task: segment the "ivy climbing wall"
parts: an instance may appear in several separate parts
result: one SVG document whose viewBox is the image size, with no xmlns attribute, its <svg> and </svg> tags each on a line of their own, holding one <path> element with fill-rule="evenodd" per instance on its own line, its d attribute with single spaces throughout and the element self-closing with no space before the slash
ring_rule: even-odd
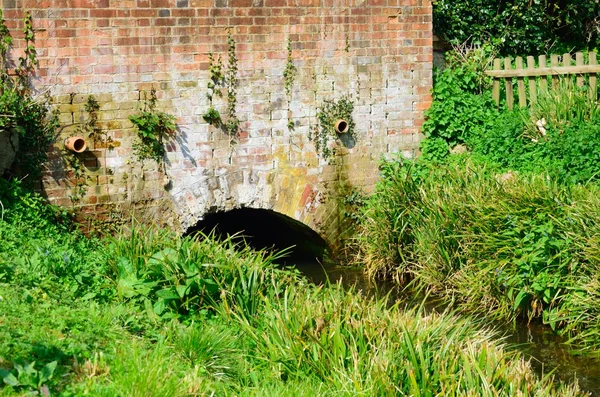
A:
<svg viewBox="0 0 600 397">
<path fill-rule="evenodd" d="M 39 92 L 51 95 L 63 128 L 54 147 L 40 188 L 54 204 L 75 207 L 84 217 L 119 217 L 134 210 L 137 217 L 182 230 L 194 225 L 206 212 L 245 207 L 272 209 L 306 223 L 334 243 L 344 228 L 342 198 L 355 190 L 371 190 L 378 177 L 378 163 L 382 156 L 415 156 L 424 110 L 429 106 L 432 81 L 432 6 L 427 0 L 1 0 L 5 19 L 15 38 L 14 58 L 20 55 L 23 44 L 18 35 L 26 9 L 32 13 L 39 64 L 34 85 Z M 171 142 L 165 142 L 166 155 L 163 162 L 137 157 L 134 150 L 140 137 L 129 117 L 142 110 L 152 88 L 156 89 L 156 110 L 175 116 L 177 130 Z M 89 149 L 77 155 L 62 150 L 65 137 L 84 134 Z M 342 115 L 350 119 L 352 130 L 340 137 L 327 125 Z M 94 115 L 85 110 L 91 95 L 98 105 Z"/>
</svg>

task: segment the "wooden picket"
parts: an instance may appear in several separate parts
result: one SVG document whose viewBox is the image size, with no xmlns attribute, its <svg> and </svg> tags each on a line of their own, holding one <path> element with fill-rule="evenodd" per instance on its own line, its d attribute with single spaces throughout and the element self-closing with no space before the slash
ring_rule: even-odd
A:
<svg viewBox="0 0 600 397">
<path fill-rule="evenodd" d="M 536 103 L 540 91 L 548 91 L 548 82 L 546 77 L 551 76 L 552 85 L 554 89 L 558 88 L 560 75 L 576 75 L 576 84 L 580 87 L 585 86 L 586 80 L 585 75 L 589 75 L 588 82 L 590 93 L 595 99 L 597 92 L 597 75 L 600 71 L 596 52 L 589 52 L 588 63 L 585 65 L 584 54 L 579 52 L 575 54 L 575 65 L 572 65 L 572 54 L 563 54 L 561 66 L 559 55 L 551 55 L 549 67 L 547 63 L 547 57 L 543 55 L 538 57 L 538 65 L 536 66 L 534 56 L 527 56 L 525 68 L 522 56 L 515 58 L 514 68 L 512 58 L 494 59 L 492 69 L 485 72 L 494 78 L 492 89 L 492 96 L 498 106 L 501 98 L 501 81 L 504 80 L 507 105 L 511 110 L 514 106 L 514 83 L 512 79 L 516 78 L 518 101 L 520 107 L 526 107 L 528 102 L 527 91 L 529 91 L 529 103 Z"/>
</svg>

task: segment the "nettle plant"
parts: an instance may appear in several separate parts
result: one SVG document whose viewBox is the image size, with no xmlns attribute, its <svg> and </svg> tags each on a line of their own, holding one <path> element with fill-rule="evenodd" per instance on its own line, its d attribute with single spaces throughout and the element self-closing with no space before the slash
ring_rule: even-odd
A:
<svg viewBox="0 0 600 397">
<path fill-rule="evenodd" d="M 355 124 L 352 118 L 352 114 L 354 109 L 354 103 L 350 96 L 346 95 L 336 101 L 328 100 L 324 101 L 323 105 L 318 108 L 316 116 L 318 123 L 311 128 L 309 137 L 315 144 L 317 152 L 327 161 L 334 153 L 333 149 L 330 147 L 332 142 L 339 138 L 340 132 L 336 130 L 336 123 L 341 120 L 345 123 L 342 133 L 348 135 L 356 141 Z"/>
<path fill-rule="evenodd" d="M 136 156 L 141 160 L 150 159 L 154 159 L 158 164 L 162 161 L 166 152 L 164 144 L 172 139 L 176 132 L 176 120 L 175 116 L 156 110 L 157 100 L 156 91 L 153 86 L 149 93 L 144 93 L 144 102 L 143 109 L 139 114 L 129 116 L 129 120 L 135 125 L 138 131 L 138 141 L 133 145 Z"/>
</svg>

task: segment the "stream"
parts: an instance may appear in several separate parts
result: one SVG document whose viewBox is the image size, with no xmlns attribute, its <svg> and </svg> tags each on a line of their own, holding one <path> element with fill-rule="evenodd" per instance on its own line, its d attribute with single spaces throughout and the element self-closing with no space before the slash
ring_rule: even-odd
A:
<svg viewBox="0 0 600 397">
<path fill-rule="evenodd" d="M 588 392 L 593 396 L 600 396 L 600 361 L 575 355 L 571 353 L 564 343 L 565 339 L 553 333 L 549 327 L 537 322 L 528 323 L 523 319 L 514 324 L 493 323 L 493 328 L 503 337 L 506 343 L 514 347 L 524 355 L 526 359 L 530 359 L 532 368 L 540 376 L 546 375 L 552 370 L 556 380 L 568 382 L 576 380 L 582 390 Z M 294 266 L 304 275 L 315 284 L 323 284 L 328 280 L 333 283 L 341 281 L 344 286 L 353 286 L 367 295 L 376 296 L 384 296 L 388 294 L 395 303 L 399 300 L 407 307 L 415 307 L 422 304 L 423 300 L 400 290 L 391 282 L 380 282 L 374 283 L 366 277 L 360 269 L 355 269 L 337 265 L 322 265 L 317 262 L 304 262 Z M 438 310 L 443 311 L 444 306 L 431 299 L 427 299 L 424 306 L 426 310 Z"/>
</svg>

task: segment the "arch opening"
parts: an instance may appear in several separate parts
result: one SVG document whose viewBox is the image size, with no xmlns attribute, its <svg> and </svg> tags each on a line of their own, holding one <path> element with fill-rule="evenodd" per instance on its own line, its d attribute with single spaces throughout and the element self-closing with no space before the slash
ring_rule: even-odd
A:
<svg viewBox="0 0 600 397">
<path fill-rule="evenodd" d="M 287 248 L 287 254 L 282 259 L 278 260 L 278 264 L 285 265 L 294 265 L 302 267 L 308 265 L 322 263 L 330 251 L 328 244 L 321 236 L 309 227 L 294 219 L 271 210 L 261 209 L 241 208 L 228 211 L 211 213 L 206 214 L 202 220 L 185 233 L 192 236 L 200 232 L 207 234 L 214 230 L 216 238 L 221 240 L 233 235 L 237 235 L 244 239 L 249 246 L 258 250 L 263 249 L 278 252 Z"/>
</svg>

